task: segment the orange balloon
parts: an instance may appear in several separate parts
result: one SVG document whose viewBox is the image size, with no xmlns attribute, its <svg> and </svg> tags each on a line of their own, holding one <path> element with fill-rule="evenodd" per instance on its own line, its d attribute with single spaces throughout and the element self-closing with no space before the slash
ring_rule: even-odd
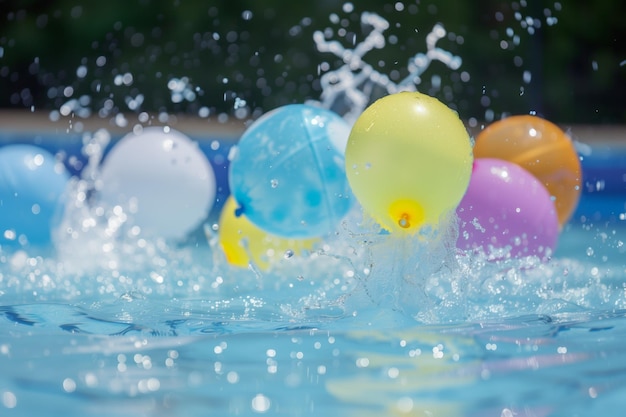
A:
<svg viewBox="0 0 626 417">
<path fill-rule="evenodd" d="M 477 135 L 473 151 L 475 158 L 497 158 L 514 163 L 524 168 L 531 173 L 545 185 L 555 203 L 560 226 L 564 225 L 572 215 L 578 203 L 581 191 L 581 167 L 578 155 L 569 136 L 553 123 L 539 117 L 530 115 L 520 115 L 506 118 L 489 125 Z"/>
</svg>

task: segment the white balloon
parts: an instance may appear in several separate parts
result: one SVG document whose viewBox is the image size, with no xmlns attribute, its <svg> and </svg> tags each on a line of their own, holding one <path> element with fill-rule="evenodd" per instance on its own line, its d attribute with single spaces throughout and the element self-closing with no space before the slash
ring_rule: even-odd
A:
<svg viewBox="0 0 626 417">
<path fill-rule="evenodd" d="M 143 235 L 157 236 L 169 239 L 181 239 L 205 220 L 214 203 L 216 191 L 215 175 L 209 161 L 196 143 L 180 132 L 168 128 L 150 127 L 137 134 L 130 133 L 123 137 L 111 150 L 102 164 L 99 191 L 99 202 L 105 207 L 111 208 L 118 205 L 135 208 L 131 211 L 132 224 L 139 226 Z"/>
</svg>

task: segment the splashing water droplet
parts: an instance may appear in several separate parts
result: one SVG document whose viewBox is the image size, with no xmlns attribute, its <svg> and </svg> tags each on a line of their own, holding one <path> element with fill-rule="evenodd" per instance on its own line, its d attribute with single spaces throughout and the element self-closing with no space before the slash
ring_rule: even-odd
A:
<svg viewBox="0 0 626 417">
<path fill-rule="evenodd" d="M 364 56 L 373 49 L 383 49 L 388 41 L 391 45 L 398 41 L 394 34 L 385 38 L 384 33 L 390 26 L 388 21 L 374 13 L 364 12 L 361 16 L 361 25 L 371 29 L 363 41 L 354 45 L 353 49 L 346 48 L 336 40 L 330 39 L 326 32 L 316 31 L 313 37 L 318 51 L 331 53 L 343 61 L 344 65 L 334 70 L 326 72 L 321 76 L 320 81 L 322 88 L 321 100 L 323 107 L 330 109 L 343 108 L 349 109 L 342 116 L 350 122 L 354 121 L 370 103 L 372 91 L 382 87 L 389 94 L 404 91 L 416 91 L 418 86 L 422 81 L 421 76 L 430 66 L 432 62 L 439 61 L 452 70 L 458 70 L 463 62 L 461 58 L 437 46 L 437 42 L 446 36 L 447 32 L 442 24 L 436 24 L 426 38 L 427 53 L 418 53 L 409 59 L 407 67 L 409 73 L 397 82 L 392 81 L 393 74 L 387 75 L 378 71 L 371 65 L 365 61 Z M 333 14 L 330 21 L 335 24 L 339 22 L 339 17 Z"/>
<path fill-rule="evenodd" d="M 264 413 L 268 411 L 271 405 L 269 398 L 262 394 L 257 394 L 252 400 L 251 405 L 252 409 L 256 412 L 260 413 Z"/>
</svg>

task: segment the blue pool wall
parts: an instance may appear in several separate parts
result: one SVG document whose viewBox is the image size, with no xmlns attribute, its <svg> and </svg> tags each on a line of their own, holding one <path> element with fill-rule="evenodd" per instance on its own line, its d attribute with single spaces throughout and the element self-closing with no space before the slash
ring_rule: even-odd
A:
<svg viewBox="0 0 626 417">
<path fill-rule="evenodd" d="M 585 144 L 586 151 L 581 156 L 581 161 L 583 176 L 581 197 L 577 209 L 571 219 L 570 223 L 587 223 L 591 224 L 608 223 L 626 226 L 626 142 L 617 142 L 610 144 Z M 0 146 L 11 144 L 24 143 L 34 144 L 55 154 L 60 151 L 65 152 L 65 164 L 71 175 L 79 175 L 86 162 L 86 158 L 81 151 L 83 134 L 71 132 L 55 133 L 27 133 L 23 131 L 7 131 L 0 128 Z M 231 148 L 238 141 L 239 135 L 230 134 L 203 136 L 190 134 L 189 137 L 198 142 L 200 149 L 204 152 L 211 164 L 215 173 L 217 185 L 216 200 L 208 219 L 216 220 L 222 206 L 229 194 L 228 177 L 228 155 Z M 105 151 L 105 155 L 112 147 L 123 135 L 112 135 L 112 140 Z M 69 161 L 72 156 L 78 164 L 69 165 Z M 219 142 L 219 147 L 215 149 L 215 141 Z"/>
</svg>

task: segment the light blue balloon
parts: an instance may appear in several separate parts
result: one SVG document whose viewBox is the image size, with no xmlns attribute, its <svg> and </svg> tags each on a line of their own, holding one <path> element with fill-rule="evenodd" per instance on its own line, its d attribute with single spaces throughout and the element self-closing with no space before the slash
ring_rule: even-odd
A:
<svg viewBox="0 0 626 417">
<path fill-rule="evenodd" d="M 294 104 L 281 107 L 266 114 L 253 123 L 243 134 L 230 164 L 229 181 L 231 192 L 240 207 L 237 214 L 245 214 L 250 221 L 267 232 L 284 237 L 303 238 L 322 236 L 336 229 L 341 219 L 350 209 L 354 200 L 345 173 L 344 152 L 351 127 L 338 115 L 328 110 L 301 104 Z"/>
<path fill-rule="evenodd" d="M 51 230 L 60 219 L 64 206 L 64 201 L 62 197 L 68 184 L 69 176 L 63 165 L 59 163 L 51 153 L 39 147 L 23 144 L 17 145 L 7 145 L 0 148 L 0 247 L 16 247 L 26 243 L 38 245 L 44 245 L 50 242 Z"/>
</svg>

